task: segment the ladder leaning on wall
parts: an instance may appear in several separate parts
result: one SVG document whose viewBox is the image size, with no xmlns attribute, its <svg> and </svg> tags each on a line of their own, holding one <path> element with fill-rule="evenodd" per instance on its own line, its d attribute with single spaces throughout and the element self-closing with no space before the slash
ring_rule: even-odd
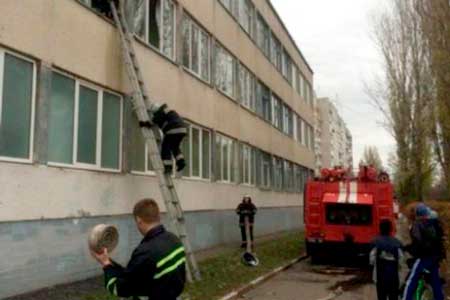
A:
<svg viewBox="0 0 450 300">
<path fill-rule="evenodd" d="M 148 147 L 149 151 L 148 155 L 159 181 L 159 185 L 161 192 L 167 211 L 169 217 L 177 234 L 184 246 L 187 259 L 186 263 L 187 279 L 191 282 L 194 280 L 200 280 L 200 272 L 187 235 L 184 215 L 171 175 L 164 172 L 164 168 L 159 149 L 160 133 L 159 129 L 156 125 L 151 123 L 151 117 L 148 112 L 146 104 L 150 103 L 149 98 L 133 45 L 134 35 L 129 29 L 124 12 L 123 3 L 121 0 L 118 8 L 114 1 L 110 1 L 111 11 L 119 32 L 123 54 L 124 63 L 132 86 L 133 92 L 131 99 L 134 110 L 140 123 L 145 124 L 150 124 L 151 128 L 145 126 L 141 127 L 141 131 Z"/>
</svg>

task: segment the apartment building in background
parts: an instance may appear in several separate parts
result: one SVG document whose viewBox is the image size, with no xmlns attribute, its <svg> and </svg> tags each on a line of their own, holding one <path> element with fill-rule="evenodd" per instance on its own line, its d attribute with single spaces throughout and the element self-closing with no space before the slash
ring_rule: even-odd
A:
<svg viewBox="0 0 450 300">
<path fill-rule="evenodd" d="M 316 174 L 319 174 L 321 168 L 331 168 L 337 166 L 341 166 L 345 168 L 353 168 L 352 136 L 344 121 L 338 112 L 334 104 L 331 102 L 329 98 L 318 98 L 316 104 L 314 112 L 315 116 L 315 145 L 316 167 Z"/>
<path fill-rule="evenodd" d="M 86 240 L 89 229 L 97 223 L 116 224 L 120 232 L 119 246 L 114 256 L 119 262 L 125 262 L 140 239 L 130 213 L 136 201 L 145 197 L 155 198 L 165 212 L 157 181 L 146 155 L 147 151 L 128 100 L 132 92 L 122 60 L 119 37 L 113 22 L 98 12 L 97 1 L 83 0 L 1 0 L 0 5 L 0 255 L 0 298 L 18 294 L 53 285 L 82 279 L 99 274 L 100 270 L 89 255 Z M 180 113 L 190 125 L 183 147 L 188 163 L 182 178 L 174 180 L 186 215 L 189 235 L 195 251 L 238 240 L 239 234 L 234 210 L 244 195 L 249 194 L 258 208 L 255 230 L 257 235 L 300 228 L 302 223 L 302 195 L 305 180 L 312 175 L 315 166 L 314 145 L 313 72 L 269 1 L 233 0 L 206 0 L 201 2 L 188 0 L 126 1 L 125 8 L 136 34 L 134 44 L 151 98 L 166 103 Z"/>
</svg>

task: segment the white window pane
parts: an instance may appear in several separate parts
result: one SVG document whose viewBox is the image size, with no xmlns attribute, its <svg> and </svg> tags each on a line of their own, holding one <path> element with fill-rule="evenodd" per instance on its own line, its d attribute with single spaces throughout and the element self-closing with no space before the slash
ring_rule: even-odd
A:
<svg viewBox="0 0 450 300">
<path fill-rule="evenodd" d="M 52 90 L 50 100 L 48 150 L 48 157 L 49 161 L 69 164 L 73 164 L 73 146 L 74 112 L 75 86 L 75 80 L 69 78 L 58 73 L 52 73 Z"/>
<path fill-rule="evenodd" d="M 78 138 L 77 161 L 81 163 L 92 164 L 96 164 L 97 123 L 98 98 L 98 94 L 96 91 L 80 85 L 79 107 L 78 120 Z"/>
<path fill-rule="evenodd" d="M 219 46 L 217 46 L 216 69 L 216 84 L 217 88 L 223 92 L 231 97 L 234 97 L 234 58 L 222 48 Z"/>
<path fill-rule="evenodd" d="M 102 139 L 101 164 L 102 168 L 115 169 L 119 169 L 120 146 L 121 132 L 120 123 L 121 115 L 121 100 L 118 96 L 105 92 L 103 96 L 102 128 Z"/>
<path fill-rule="evenodd" d="M 28 158 L 30 155 L 29 151 L 30 147 L 31 121 L 33 82 L 33 64 L 29 62 L 5 53 L 4 60 L 4 71 L 3 82 L 2 104 L 0 130 L 0 156 L 5 156 L 17 158 Z"/>
</svg>

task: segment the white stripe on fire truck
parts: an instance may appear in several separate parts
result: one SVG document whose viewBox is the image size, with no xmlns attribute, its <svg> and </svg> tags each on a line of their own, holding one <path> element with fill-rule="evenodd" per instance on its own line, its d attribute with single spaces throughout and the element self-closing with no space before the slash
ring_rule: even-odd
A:
<svg viewBox="0 0 450 300">
<path fill-rule="evenodd" d="M 347 190 L 344 182 L 340 181 L 339 182 L 339 192 L 338 203 L 344 203 L 346 202 Z"/>
<path fill-rule="evenodd" d="M 349 203 L 353 203 L 356 204 L 357 202 L 357 183 L 358 182 L 354 181 L 350 183 L 350 188 Z"/>
</svg>

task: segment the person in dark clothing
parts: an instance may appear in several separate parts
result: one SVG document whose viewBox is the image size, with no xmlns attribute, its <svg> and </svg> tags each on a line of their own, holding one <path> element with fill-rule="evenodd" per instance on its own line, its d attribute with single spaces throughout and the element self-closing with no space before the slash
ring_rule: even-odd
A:
<svg viewBox="0 0 450 300">
<path fill-rule="evenodd" d="M 104 271 L 105 283 L 106 289 L 113 295 L 121 297 L 136 299 L 167 300 L 175 300 L 182 293 L 185 283 L 185 253 L 183 245 L 175 235 L 165 230 L 164 226 L 160 225 L 160 216 L 159 209 L 155 201 L 151 199 L 145 199 L 138 202 L 135 206 L 133 212 L 138 229 L 144 237 L 142 241 L 134 251 L 128 264 L 125 268 L 115 262 L 110 258 L 106 248 L 101 253 L 91 252 L 92 256 L 102 265 Z"/>
<path fill-rule="evenodd" d="M 444 298 L 442 287 L 442 283 L 439 274 L 439 262 L 446 257 L 443 256 L 443 230 L 438 221 L 430 217 L 430 209 L 422 203 L 417 205 L 416 210 L 416 217 L 410 231 L 411 240 L 411 244 L 404 248 L 416 259 L 407 280 L 403 296 L 403 300 L 412 300 L 420 277 L 424 270 L 428 271 L 430 275 L 430 281 L 433 291 L 434 300 L 443 300 Z"/>
<path fill-rule="evenodd" d="M 177 112 L 171 109 L 165 104 L 154 103 L 147 106 L 150 116 L 152 116 L 152 122 L 160 128 L 164 135 L 162 140 L 161 149 L 161 158 L 162 158 L 166 174 L 172 173 L 173 169 L 173 165 L 172 156 L 176 161 L 176 168 L 177 172 L 182 171 L 186 165 L 185 159 L 181 151 L 180 146 L 187 133 L 187 125 Z M 149 124 L 143 123 L 141 121 L 140 126 L 149 126 Z"/>
<path fill-rule="evenodd" d="M 376 237 L 373 243 L 374 247 L 370 254 L 371 263 L 374 267 L 374 273 L 373 278 L 376 283 L 378 300 L 398 300 L 399 294 L 399 287 L 400 283 L 399 276 L 399 264 L 402 257 L 402 245 L 399 240 L 391 236 L 392 232 L 392 224 L 390 220 L 382 220 L 380 223 L 380 236 Z"/>
<path fill-rule="evenodd" d="M 245 219 L 247 216 L 250 230 L 250 239 L 253 243 L 254 238 L 253 233 L 254 218 L 257 210 L 256 206 L 253 204 L 250 196 L 247 195 L 243 197 L 242 202 L 237 206 L 236 212 L 239 216 L 239 224 L 241 232 L 242 243 L 241 244 L 241 248 L 246 248 L 247 244 L 246 243 L 247 240 L 245 224 Z"/>
</svg>

